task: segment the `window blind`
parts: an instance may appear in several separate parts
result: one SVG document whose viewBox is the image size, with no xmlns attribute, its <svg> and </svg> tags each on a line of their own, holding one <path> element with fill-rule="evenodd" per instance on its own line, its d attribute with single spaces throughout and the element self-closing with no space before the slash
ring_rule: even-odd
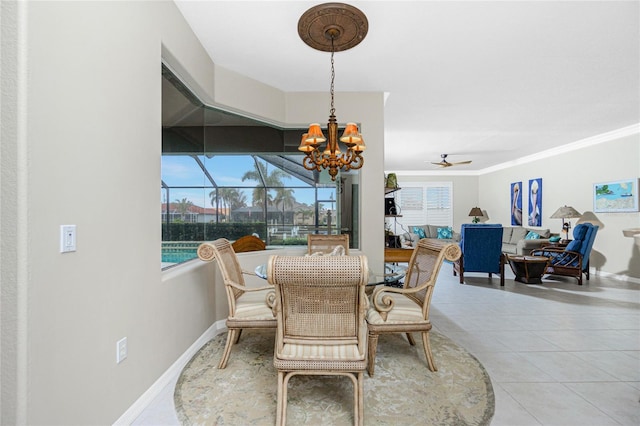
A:
<svg viewBox="0 0 640 426">
<path fill-rule="evenodd" d="M 423 225 L 427 224 L 432 225 L 453 226 L 453 183 L 451 182 L 400 182 L 399 185 L 402 189 L 395 193 L 396 202 L 399 209 L 398 213 L 403 216 L 394 219 L 394 228 L 398 231 L 411 232 L 410 226 Z"/>
</svg>

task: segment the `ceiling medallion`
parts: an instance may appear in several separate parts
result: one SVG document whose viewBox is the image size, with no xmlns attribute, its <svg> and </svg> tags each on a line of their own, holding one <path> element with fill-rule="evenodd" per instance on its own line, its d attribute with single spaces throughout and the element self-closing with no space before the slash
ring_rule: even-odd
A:
<svg viewBox="0 0 640 426">
<path fill-rule="evenodd" d="M 317 50 L 330 52 L 331 51 L 337 52 L 347 50 L 359 44 L 367 36 L 368 26 L 368 21 L 364 13 L 354 6 L 342 3 L 326 3 L 312 7 L 301 16 L 298 23 L 298 33 L 301 39 L 308 45 Z"/>
</svg>

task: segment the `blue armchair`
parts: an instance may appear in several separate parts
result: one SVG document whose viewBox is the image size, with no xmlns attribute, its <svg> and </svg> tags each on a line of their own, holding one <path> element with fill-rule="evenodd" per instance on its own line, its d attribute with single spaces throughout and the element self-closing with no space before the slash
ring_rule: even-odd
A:
<svg viewBox="0 0 640 426">
<path fill-rule="evenodd" d="M 462 255 L 459 260 L 454 263 L 454 268 L 453 272 L 454 276 L 458 274 L 460 278 L 460 283 L 464 283 L 464 272 L 486 272 L 491 278 L 493 273 L 500 274 L 500 285 L 504 287 L 504 262 L 502 258 L 502 237 L 503 229 L 501 224 L 463 224 L 461 230 L 461 239 L 460 244 Z"/>
<path fill-rule="evenodd" d="M 586 279 L 589 280 L 589 259 L 591 250 L 598 230 L 598 226 L 588 223 L 582 223 L 575 226 L 573 233 L 573 239 L 565 248 L 555 247 L 544 247 L 531 252 L 531 256 L 544 256 L 549 258 L 545 273 L 555 275 L 573 276 L 578 279 L 578 284 L 582 286 L 582 274 L 586 274 Z"/>
</svg>

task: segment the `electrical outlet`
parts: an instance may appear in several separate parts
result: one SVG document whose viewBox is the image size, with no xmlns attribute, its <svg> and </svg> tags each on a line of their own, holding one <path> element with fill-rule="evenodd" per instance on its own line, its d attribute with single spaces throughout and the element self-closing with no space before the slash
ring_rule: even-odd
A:
<svg viewBox="0 0 640 426">
<path fill-rule="evenodd" d="M 118 364 L 122 362 L 125 358 L 126 359 L 128 354 L 127 339 L 128 338 L 124 337 L 117 342 L 117 353 L 116 360 Z"/>
</svg>

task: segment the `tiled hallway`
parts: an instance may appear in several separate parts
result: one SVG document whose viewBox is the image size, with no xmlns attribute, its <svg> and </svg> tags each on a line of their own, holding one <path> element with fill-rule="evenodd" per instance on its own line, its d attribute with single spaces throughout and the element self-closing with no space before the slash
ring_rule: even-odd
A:
<svg viewBox="0 0 640 426">
<path fill-rule="evenodd" d="M 465 274 L 466 285 L 460 285 L 452 274 L 450 265 L 443 265 L 432 304 L 431 319 L 436 329 L 466 348 L 480 360 L 490 374 L 496 398 L 496 407 L 492 425 L 518 426 L 523 425 L 640 425 L 640 284 L 593 276 L 584 286 L 578 286 L 573 278 L 544 279 L 544 285 L 530 285 L 515 283 L 509 270 L 505 287 L 501 289 L 497 276 L 490 280 L 483 274 Z M 173 404 L 174 380 L 136 420 L 135 425 L 178 425 Z"/>
</svg>

